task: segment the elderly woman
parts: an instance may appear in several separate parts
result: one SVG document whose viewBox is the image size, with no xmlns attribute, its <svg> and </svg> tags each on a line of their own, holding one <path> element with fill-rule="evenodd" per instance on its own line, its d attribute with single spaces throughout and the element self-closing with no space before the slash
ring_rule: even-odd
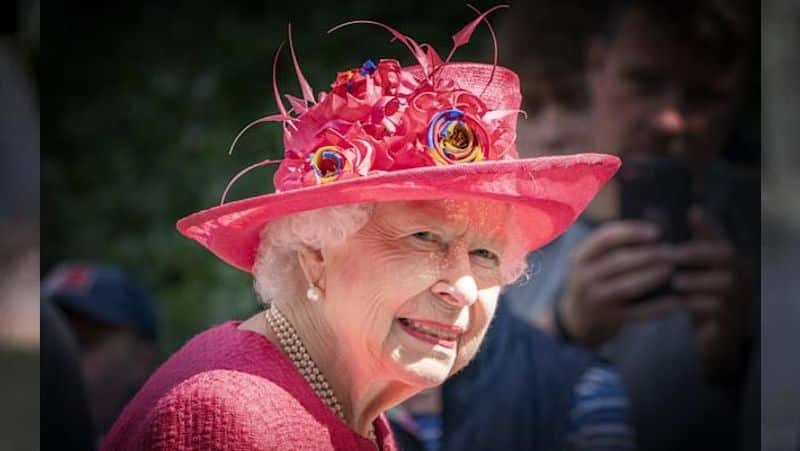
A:
<svg viewBox="0 0 800 451">
<path fill-rule="evenodd" d="M 509 70 L 494 65 L 444 62 L 429 46 L 424 50 L 410 38 L 389 29 L 415 53 L 420 65 L 403 69 L 395 60 L 367 61 L 362 67 L 339 73 L 329 93 L 315 97 L 296 64 L 305 99 L 292 98 L 289 112 L 278 100 L 279 114 L 259 120 L 284 122 L 285 155 L 275 176 L 276 193 L 228 203 L 179 220 L 178 229 L 230 264 L 253 275 L 258 296 L 268 305 L 265 311 L 245 321 L 224 323 L 193 338 L 155 373 L 122 414 L 104 443 L 104 449 L 248 449 L 368 450 L 397 448 L 382 412 L 422 390 L 439 384 L 466 365 L 474 356 L 491 322 L 502 286 L 515 280 L 524 271 L 526 253 L 552 240 L 570 224 L 620 164 L 615 157 L 594 155 L 518 160 L 514 140 L 520 97 L 517 76 Z M 466 41 L 485 13 L 455 36 L 456 47 Z"/>
</svg>

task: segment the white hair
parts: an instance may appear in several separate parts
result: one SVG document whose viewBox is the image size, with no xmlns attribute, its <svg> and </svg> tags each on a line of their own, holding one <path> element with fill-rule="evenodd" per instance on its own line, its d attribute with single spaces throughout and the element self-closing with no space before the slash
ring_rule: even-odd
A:
<svg viewBox="0 0 800 451">
<path fill-rule="evenodd" d="M 366 225 L 373 211 L 374 204 L 351 204 L 319 209 L 298 213 L 280 218 L 266 225 L 260 234 L 261 238 L 253 268 L 254 286 L 257 295 L 262 302 L 268 303 L 277 297 L 285 296 L 291 288 L 286 284 L 292 284 L 301 270 L 297 257 L 297 252 L 306 246 L 317 250 L 340 243 Z M 510 208 L 510 219 L 506 223 L 512 225 L 507 232 L 509 245 L 504 254 L 501 269 L 503 284 L 511 284 L 527 272 L 526 251 L 516 244 L 524 232 L 517 227 L 513 216 L 516 209 Z"/>
<path fill-rule="evenodd" d="M 340 243 L 362 228 L 369 220 L 374 204 L 351 204 L 312 210 L 282 217 L 266 225 L 260 235 L 261 239 L 252 273 L 254 277 L 254 287 L 261 302 L 267 303 L 278 295 L 284 295 L 288 287 L 286 285 L 293 282 L 300 269 L 296 252 L 306 246 L 317 250 Z"/>
<path fill-rule="evenodd" d="M 531 277 L 527 261 L 528 249 L 520 244 L 525 241 L 524 238 L 526 231 L 521 228 L 517 218 L 518 212 L 518 208 L 511 208 L 506 223 L 506 236 L 507 244 L 502 261 L 501 272 L 504 287 L 520 281 L 527 282 Z"/>
</svg>

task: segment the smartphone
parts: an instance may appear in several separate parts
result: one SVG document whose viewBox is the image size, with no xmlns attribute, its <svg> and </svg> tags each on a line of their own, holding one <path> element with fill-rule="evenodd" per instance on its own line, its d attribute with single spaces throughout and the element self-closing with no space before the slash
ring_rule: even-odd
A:
<svg viewBox="0 0 800 451">
<path fill-rule="evenodd" d="M 644 159 L 631 159 L 624 161 L 617 179 L 620 186 L 620 206 L 622 218 L 648 221 L 659 227 L 661 240 L 670 243 L 680 243 L 691 239 L 691 232 L 688 222 L 688 210 L 693 201 L 693 179 L 691 171 L 682 159 L 674 157 L 657 157 Z M 647 293 L 634 302 L 640 302 L 668 295 L 672 292 L 668 282 Z"/>
<path fill-rule="evenodd" d="M 648 221 L 658 226 L 663 240 L 672 243 L 678 243 L 689 240 L 691 235 L 687 217 L 689 207 L 693 202 L 693 179 L 691 171 L 682 158 L 673 157 L 626 159 L 618 174 L 617 180 L 620 186 L 620 209 L 622 218 Z"/>
</svg>

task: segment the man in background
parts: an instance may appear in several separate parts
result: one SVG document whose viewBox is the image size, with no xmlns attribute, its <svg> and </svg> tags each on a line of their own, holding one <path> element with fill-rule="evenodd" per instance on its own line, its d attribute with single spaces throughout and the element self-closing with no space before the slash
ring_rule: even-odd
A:
<svg viewBox="0 0 800 451">
<path fill-rule="evenodd" d="M 98 444 L 127 403 L 143 384 L 158 364 L 159 354 L 157 343 L 155 305 L 149 294 L 120 268 L 90 264 L 65 264 L 54 269 L 42 282 L 42 297 L 53 304 L 63 315 L 77 339 L 80 356 L 80 364 L 86 384 L 92 421 Z"/>
<path fill-rule="evenodd" d="M 696 204 L 684 212 L 689 241 L 667 244 L 662 238 L 672 233 L 644 221 L 621 217 L 619 183 L 610 183 L 566 235 L 531 257 L 531 263 L 543 270 L 528 284 L 510 289 L 507 296 L 517 307 L 560 338 L 601 352 L 619 371 L 632 403 L 632 415 L 639 447 L 650 450 L 738 449 L 740 393 L 757 334 L 758 316 L 757 284 L 758 250 L 758 180 L 720 160 L 721 155 L 730 153 L 739 109 L 748 91 L 748 76 L 757 42 L 747 6 L 733 2 L 663 2 L 630 0 L 612 3 L 604 28 L 586 43 L 586 65 L 590 111 L 588 129 L 591 151 L 619 154 L 625 161 L 668 157 L 682 161 L 689 169 L 695 182 L 691 188 Z M 668 183 L 658 188 L 665 192 L 681 188 Z"/>
</svg>

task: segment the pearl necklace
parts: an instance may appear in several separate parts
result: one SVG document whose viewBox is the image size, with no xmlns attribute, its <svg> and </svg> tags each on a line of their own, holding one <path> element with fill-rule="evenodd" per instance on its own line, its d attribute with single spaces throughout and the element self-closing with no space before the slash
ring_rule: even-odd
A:
<svg viewBox="0 0 800 451">
<path fill-rule="evenodd" d="M 309 384 L 317 395 L 333 412 L 339 418 L 346 423 L 342 406 L 326 379 L 308 353 L 304 345 L 293 327 L 281 312 L 274 305 L 265 311 L 266 321 L 277 337 L 281 347 L 288 355 L 290 359 L 303 377 Z M 376 440 L 374 430 L 370 425 L 369 438 L 374 441 Z"/>
</svg>

